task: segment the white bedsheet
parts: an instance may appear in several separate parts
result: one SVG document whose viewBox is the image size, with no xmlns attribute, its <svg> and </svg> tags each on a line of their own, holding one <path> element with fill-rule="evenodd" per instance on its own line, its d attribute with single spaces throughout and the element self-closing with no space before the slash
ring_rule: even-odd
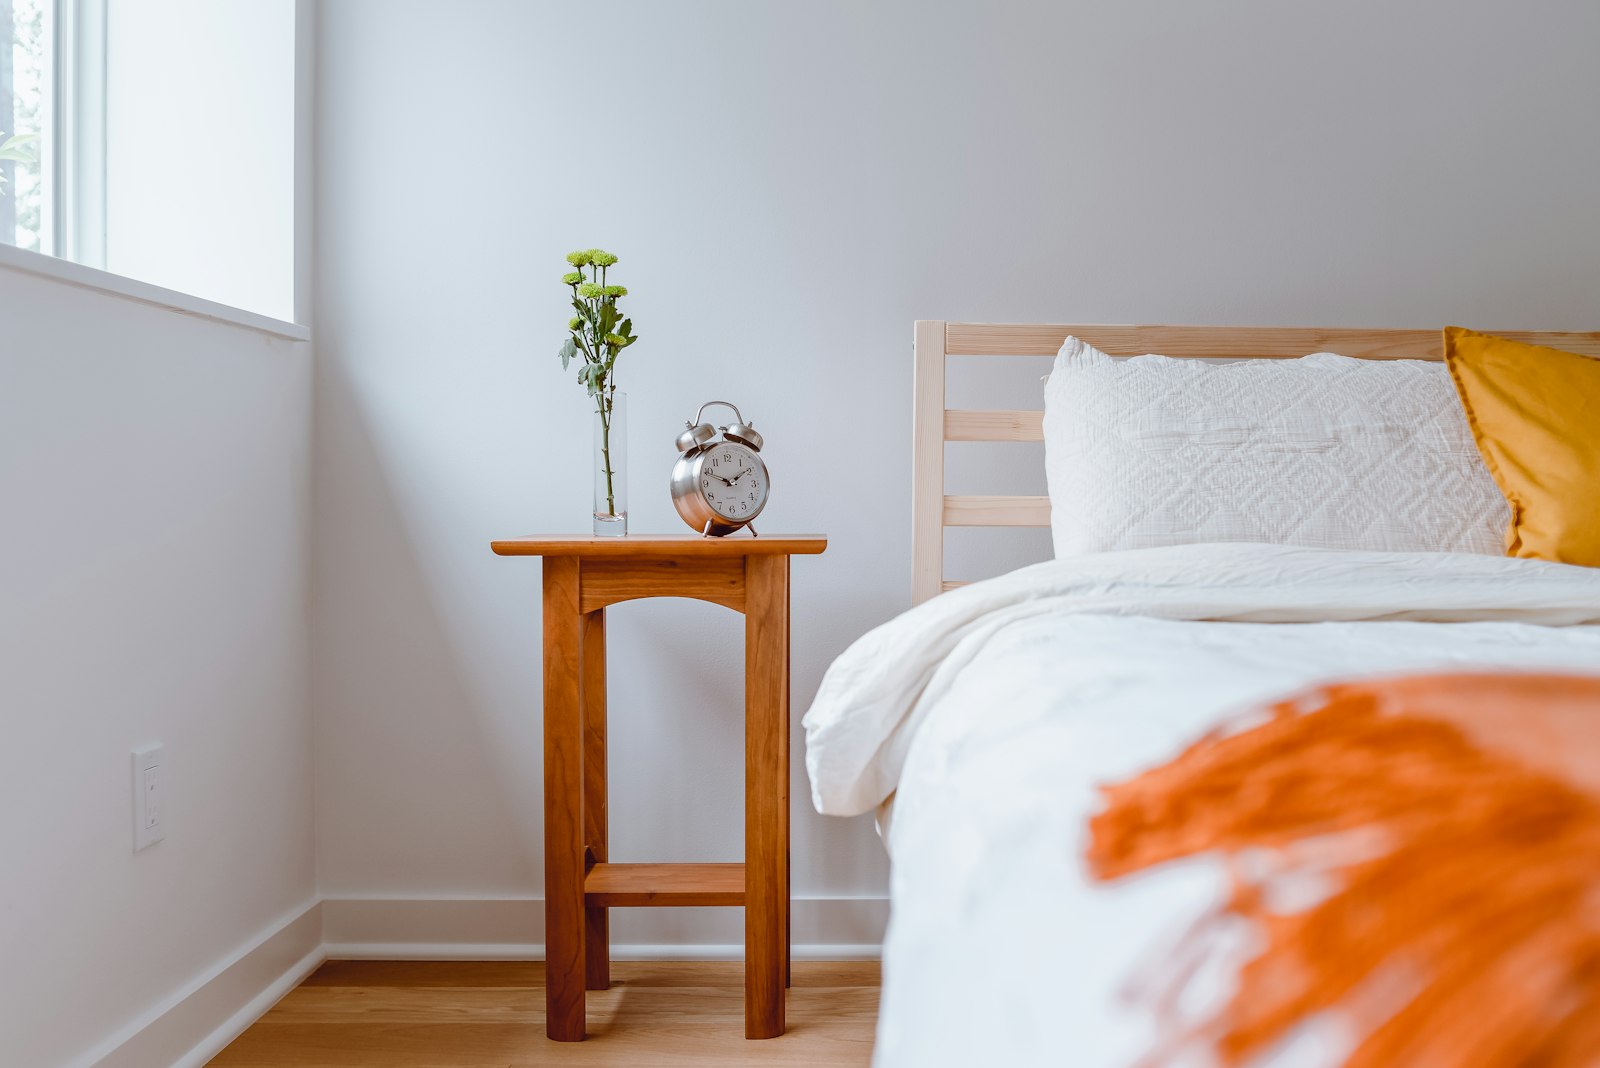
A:
<svg viewBox="0 0 1600 1068">
<path fill-rule="evenodd" d="M 805 722 L 814 804 L 823 813 L 860 814 L 895 796 L 890 844 L 893 909 L 885 946 L 885 984 L 875 1057 L 880 1068 L 992 1064 L 1097 1066 L 1130 1065 L 1154 1038 L 1148 1016 L 1122 995 L 1140 970 L 1218 898 L 1220 874 L 1206 861 L 1173 866 L 1108 888 L 1089 884 L 1079 862 L 1095 784 L 1125 777 L 1174 754 L 1221 717 L 1323 680 L 1445 668 L 1549 668 L 1600 672 L 1600 570 L 1470 555 L 1361 553 L 1251 545 L 1195 545 L 1053 561 L 941 596 L 864 636 L 834 663 Z M 1325 1064 L 1341 1048 L 1335 1022 L 1310 1032 L 1276 1064 Z"/>
</svg>

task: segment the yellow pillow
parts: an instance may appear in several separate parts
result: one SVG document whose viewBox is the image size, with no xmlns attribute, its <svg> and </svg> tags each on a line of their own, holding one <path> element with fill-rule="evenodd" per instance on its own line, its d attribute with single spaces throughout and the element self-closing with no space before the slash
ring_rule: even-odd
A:
<svg viewBox="0 0 1600 1068">
<path fill-rule="evenodd" d="M 1443 331 L 1446 359 L 1481 454 L 1513 511 L 1507 537 L 1507 555 L 1600 567 L 1600 359 L 1491 336 L 1450 326 Z"/>
</svg>

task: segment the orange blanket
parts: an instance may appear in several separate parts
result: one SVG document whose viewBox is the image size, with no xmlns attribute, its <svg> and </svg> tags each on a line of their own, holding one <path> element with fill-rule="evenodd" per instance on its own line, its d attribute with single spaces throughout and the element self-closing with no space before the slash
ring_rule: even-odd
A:
<svg viewBox="0 0 1600 1068">
<path fill-rule="evenodd" d="M 1319 1012 L 1332 1011 L 1348 1022 L 1356 1043 L 1345 1063 L 1353 1068 L 1513 1066 L 1574 1067 L 1600 1064 L 1600 677 L 1462 673 L 1332 685 L 1271 708 L 1266 716 L 1215 732 L 1169 763 L 1104 790 L 1106 806 L 1092 821 L 1089 863 L 1097 879 L 1114 880 L 1164 862 L 1211 852 L 1228 858 L 1232 896 L 1202 927 L 1245 919 L 1259 935 L 1259 951 L 1238 969 L 1236 989 L 1222 1007 L 1200 1021 L 1178 1022 L 1176 1005 L 1194 970 L 1173 967 L 1157 1007 L 1175 1033 L 1149 1059 L 1163 1064 L 1199 1044 L 1225 1065 L 1247 1065 Z M 1315 883 L 1314 902 L 1283 906 L 1285 888 Z"/>
</svg>

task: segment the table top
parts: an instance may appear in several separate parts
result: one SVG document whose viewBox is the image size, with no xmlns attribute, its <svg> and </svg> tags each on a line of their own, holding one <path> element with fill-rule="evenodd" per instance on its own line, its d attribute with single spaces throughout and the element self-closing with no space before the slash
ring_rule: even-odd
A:
<svg viewBox="0 0 1600 1068">
<path fill-rule="evenodd" d="M 691 533 L 678 534 L 632 534 L 621 536 L 570 535 L 538 535 L 490 542 L 493 552 L 502 556 L 557 556 L 654 558 L 669 557 L 733 557 L 757 555 L 811 555 L 823 553 L 827 546 L 827 536 L 811 534 L 755 536 L 739 532 L 725 537 L 707 537 Z"/>
</svg>

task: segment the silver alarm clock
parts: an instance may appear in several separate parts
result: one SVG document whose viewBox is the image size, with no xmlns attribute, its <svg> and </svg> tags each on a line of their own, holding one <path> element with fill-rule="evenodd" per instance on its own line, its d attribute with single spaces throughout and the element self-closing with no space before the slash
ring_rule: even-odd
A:
<svg viewBox="0 0 1600 1068">
<path fill-rule="evenodd" d="M 763 440 L 732 403 L 711 400 L 703 405 L 675 441 L 681 454 L 672 471 L 671 492 L 677 512 L 691 528 L 706 536 L 724 536 L 747 526 L 756 534 L 752 522 L 761 512 L 769 496 L 768 472 L 759 454 Z M 705 409 L 718 405 L 733 410 L 735 422 L 719 428 L 701 420 Z"/>
</svg>

